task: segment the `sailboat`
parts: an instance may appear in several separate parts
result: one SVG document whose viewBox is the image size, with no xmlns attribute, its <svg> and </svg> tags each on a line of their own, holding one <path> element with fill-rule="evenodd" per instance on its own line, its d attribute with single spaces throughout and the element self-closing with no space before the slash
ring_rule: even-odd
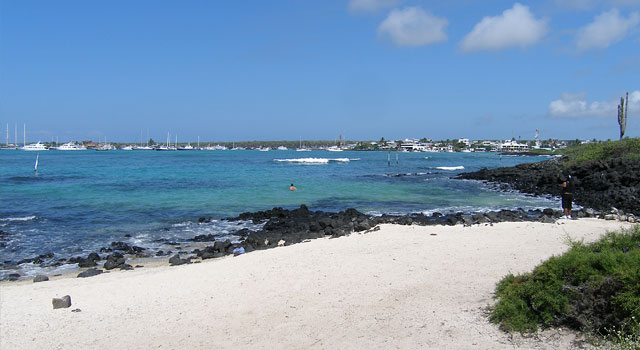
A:
<svg viewBox="0 0 640 350">
<path fill-rule="evenodd" d="M 295 150 L 298 152 L 307 152 L 311 150 L 309 149 L 308 149 L 302 146 L 302 142 L 300 137 L 300 147 Z"/>
<path fill-rule="evenodd" d="M 175 151 L 176 149 L 176 147 L 175 146 L 171 146 L 170 141 L 170 134 L 168 131 L 167 137 L 167 141 L 166 146 L 162 145 L 156 148 L 156 151 Z M 176 137 L 176 145 L 177 143 L 177 135 Z"/>
<path fill-rule="evenodd" d="M 135 146 L 133 146 L 133 150 L 153 150 L 154 148 L 149 145 L 149 130 L 147 130 L 147 141 L 146 145 L 143 144 L 142 137 L 142 129 L 141 131 L 140 144 Z"/>
<path fill-rule="evenodd" d="M 34 168 L 34 171 L 37 172 L 38 164 L 39 157 L 39 153 L 38 151 L 37 155 Z"/>
<path fill-rule="evenodd" d="M 340 134 L 340 141 L 339 145 L 335 145 L 327 148 L 326 150 L 332 152 L 341 152 L 343 151 L 342 146 L 342 138 Z"/>
</svg>

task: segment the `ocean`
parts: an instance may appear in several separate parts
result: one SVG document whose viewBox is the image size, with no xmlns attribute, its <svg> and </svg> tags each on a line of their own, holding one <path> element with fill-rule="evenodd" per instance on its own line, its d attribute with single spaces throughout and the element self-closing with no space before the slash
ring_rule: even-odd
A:
<svg viewBox="0 0 640 350">
<path fill-rule="evenodd" d="M 37 153 L 15 150 L 0 150 L 0 229 L 6 233 L 0 237 L 0 278 L 17 270 L 13 265 L 21 260 L 53 252 L 52 260 L 87 255 L 117 240 L 154 250 L 167 249 L 166 242 L 181 244 L 197 235 L 210 234 L 234 240 L 232 233 L 241 228 L 256 229 L 260 227 L 248 222 L 229 222 L 223 219 L 249 211 L 267 210 L 276 207 L 292 209 L 306 203 L 310 210 L 337 211 L 353 208 L 370 215 L 420 213 L 480 212 L 499 209 L 560 207 L 557 199 L 530 196 L 515 192 L 502 192 L 482 182 L 451 179 L 458 173 L 546 160 L 550 158 L 537 156 L 501 156 L 496 153 L 459 153 L 331 152 L 320 150 L 304 152 L 274 150 L 267 152 L 248 150 L 159 152 L 155 151 L 39 151 L 38 172 L 33 172 Z M 18 266 L 18 272 L 27 275 L 45 272 L 51 273 L 71 267 L 44 268 L 28 263 Z M 213 217 L 213 222 L 198 224 L 198 217 Z M 298 191 L 288 191 L 293 182 Z"/>
</svg>

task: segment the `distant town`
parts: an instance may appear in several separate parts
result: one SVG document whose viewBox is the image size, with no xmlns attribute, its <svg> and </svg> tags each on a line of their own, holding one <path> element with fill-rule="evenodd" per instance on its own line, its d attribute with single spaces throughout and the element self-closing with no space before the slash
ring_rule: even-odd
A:
<svg viewBox="0 0 640 350">
<path fill-rule="evenodd" d="M 26 123 L 23 128 L 23 142 L 19 144 L 17 123 L 14 129 L 14 142 L 10 143 L 9 123 L 6 129 L 6 141 L 4 145 L 0 145 L 0 149 L 9 150 L 41 151 L 52 150 L 70 151 L 93 150 L 99 151 L 122 150 L 190 151 L 201 150 L 257 150 L 261 151 L 280 150 L 292 150 L 301 151 L 322 150 L 338 152 L 347 150 L 354 151 L 387 151 L 410 152 L 490 152 L 513 153 L 551 153 L 556 150 L 566 148 L 572 145 L 599 142 L 598 140 L 562 140 L 554 139 L 540 140 L 538 129 L 534 140 L 517 140 L 513 138 L 505 140 L 472 140 L 465 138 L 441 140 L 437 141 L 428 138 L 416 139 L 409 138 L 397 140 L 387 140 L 383 137 L 377 141 L 352 141 L 342 140 L 342 134 L 335 141 L 304 140 L 290 141 L 252 141 L 230 142 L 200 142 L 200 138 L 195 142 L 186 142 L 178 143 L 177 135 L 167 134 L 166 142 L 157 142 L 151 138 L 144 142 L 141 133 L 140 142 L 134 143 L 108 143 L 105 136 L 104 142 L 91 140 L 73 141 L 60 144 L 57 139 L 46 142 L 27 143 Z"/>
<path fill-rule="evenodd" d="M 291 141 L 254 141 L 232 142 L 192 142 L 178 143 L 174 142 L 158 143 L 151 138 L 145 143 L 118 143 L 98 142 L 87 140 L 60 144 L 55 142 L 19 143 L 5 143 L 0 148 L 5 150 L 9 149 L 33 151 L 59 150 L 66 151 L 94 150 L 99 151 L 122 150 L 190 151 L 205 150 L 209 151 L 224 150 L 256 150 L 260 151 L 283 150 L 309 151 L 313 150 L 340 151 L 376 151 L 421 152 L 490 152 L 513 153 L 550 153 L 556 150 L 566 148 L 570 145 L 600 142 L 596 140 L 492 140 L 470 140 L 466 138 L 451 140 L 412 139 L 388 140 L 382 138 L 378 141 L 342 141 L 344 142 L 311 140 Z"/>
</svg>

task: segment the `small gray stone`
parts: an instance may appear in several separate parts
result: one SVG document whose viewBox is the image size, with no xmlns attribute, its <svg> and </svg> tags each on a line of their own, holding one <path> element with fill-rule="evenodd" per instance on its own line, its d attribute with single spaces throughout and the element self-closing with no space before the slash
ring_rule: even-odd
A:
<svg viewBox="0 0 640 350">
<path fill-rule="evenodd" d="M 33 281 L 34 283 L 47 281 L 49 280 L 48 276 L 42 275 L 36 275 Z"/>
<path fill-rule="evenodd" d="M 83 278 L 92 277 L 100 274 L 104 272 L 103 271 L 98 269 L 90 269 L 88 270 L 87 270 L 78 274 L 77 277 L 79 278 Z"/>
<path fill-rule="evenodd" d="M 71 305 L 71 299 L 69 295 L 67 295 L 61 298 L 53 298 L 52 301 L 53 309 L 65 308 L 69 308 Z"/>
</svg>

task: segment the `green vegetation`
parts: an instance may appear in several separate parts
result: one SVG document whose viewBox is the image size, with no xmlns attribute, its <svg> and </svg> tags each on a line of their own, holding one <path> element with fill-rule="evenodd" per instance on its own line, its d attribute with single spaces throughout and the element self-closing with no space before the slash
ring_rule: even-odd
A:
<svg viewBox="0 0 640 350">
<path fill-rule="evenodd" d="M 561 151 L 564 155 L 568 156 L 570 164 L 580 163 L 585 161 L 604 160 L 615 158 L 620 158 L 640 160 L 640 138 L 626 138 L 619 141 L 609 141 L 598 143 L 590 143 L 568 148 Z"/>
<path fill-rule="evenodd" d="M 533 272 L 515 276 L 510 274 L 497 284 L 496 297 L 498 301 L 491 311 L 491 320 L 506 330 L 523 332 L 534 331 L 539 327 L 564 326 L 579 330 L 600 334 L 611 340 L 621 340 L 631 344 L 640 340 L 640 224 L 631 229 L 609 234 L 593 244 L 585 244 L 581 242 L 571 242 L 571 250 L 560 256 L 554 256 L 535 268 Z"/>
<path fill-rule="evenodd" d="M 545 149 L 530 149 L 527 153 L 531 154 L 546 155 L 551 155 L 555 154 L 553 151 Z"/>
</svg>

